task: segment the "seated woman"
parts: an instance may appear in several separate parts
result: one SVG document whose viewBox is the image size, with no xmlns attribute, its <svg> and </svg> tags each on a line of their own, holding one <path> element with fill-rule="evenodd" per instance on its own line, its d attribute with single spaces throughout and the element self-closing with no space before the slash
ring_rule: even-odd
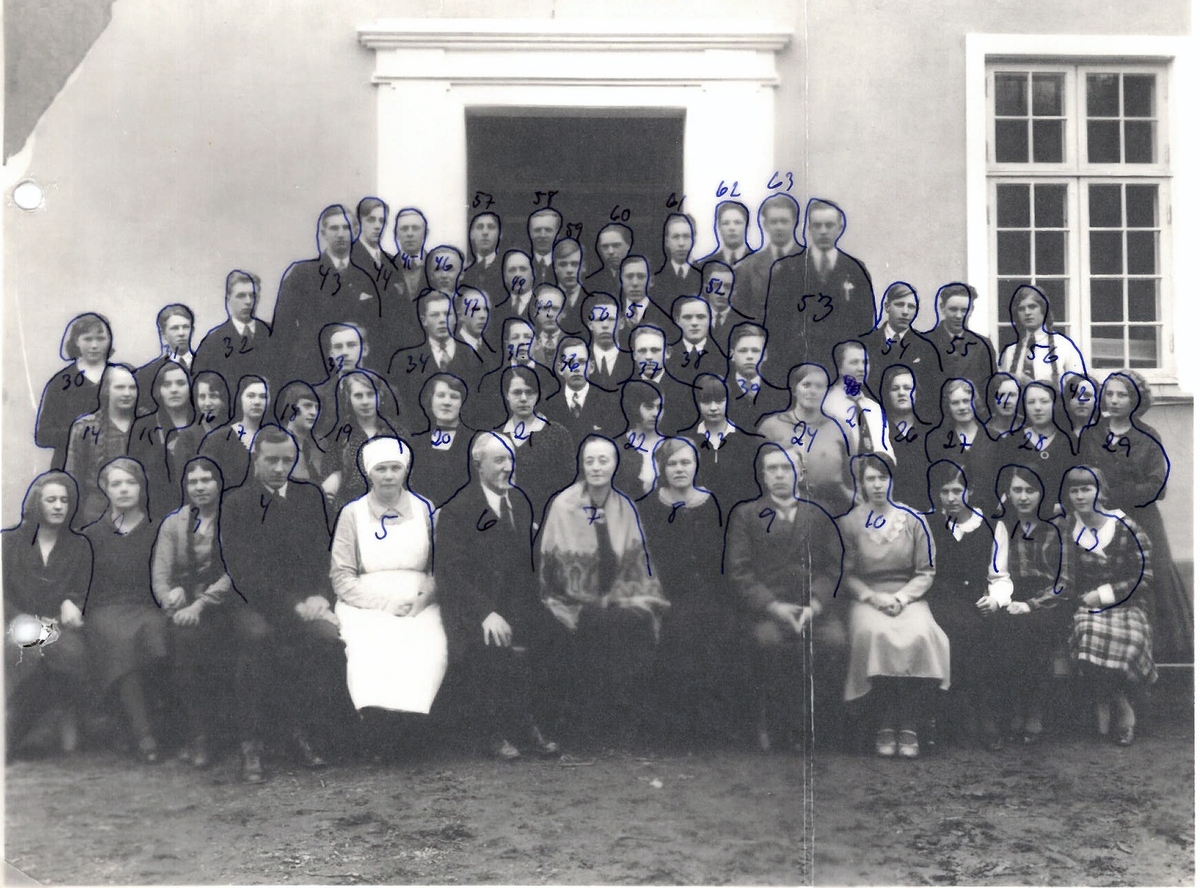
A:
<svg viewBox="0 0 1200 888">
<path fill-rule="evenodd" d="M 264 420 L 268 406 L 269 395 L 267 382 L 262 377 L 246 375 L 239 381 L 233 419 L 205 435 L 197 454 L 211 458 L 221 470 L 225 489 L 238 487 L 246 480 L 250 463 L 250 448 L 254 437 Z"/>
<path fill-rule="evenodd" d="M 515 458 L 514 482 L 526 492 L 532 506 L 535 523 L 541 524 L 547 503 L 553 494 L 569 482 L 571 476 L 572 440 L 570 433 L 565 427 L 539 414 L 536 409 L 542 395 L 538 374 L 530 368 L 518 365 L 505 368 L 501 375 L 501 386 L 509 418 L 497 430 L 503 432 L 511 441 Z"/>
<path fill-rule="evenodd" d="M 223 377 L 214 371 L 202 371 L 193 378 L 191 388 L 191 402 L 194 421 L 186 428 L 169 431 L 166 439 L 167 459 L 173 484 L 180 481 L 184 465 L 197 454 L 206 435 L 229 421 L 232 417 L 228 387 Z"/>
<path fill-rule="evenodd" d="M 827 704 L 835 700 L 834 681 L 841 678 L 846 644 L 844 625 L 834 598 L 841 570 L 842 548 L 834 521 L 820 506 L 798 497 L 796 491 L 803 488 L 804 453 L 769 442 L 760 446 L 755 462 L 761 495 L 735 507 L 729 519 L 724 561 L 730 589 L 741 602 L 753 642 L 752 683 L 756 690 L 755 726 L 760 749 L 765 752 L 781 740 L 798 753 L 807 747 L 804 700 L 811 694 L 814 709 L 827 716 Z M 814 725 L 820 737 L 827 722 Z"/>
<path fill-rule="evenodd" d="M 845 549 L 841 587 L 851 596 L 849 619 L 850 653 L 844 697 L 848 701 L 858 700 L 874 690 L 880 701 L 883 714 L 875 737 L 875 749 L 880 756 L 918 757 L 920 748 L 917 726 L 928 712 L 928 693 L 934 681 L 944 691 L 950 686 L 950 646 L 946 635 L 936 622 L 923 598 L 934 580 L 934 548 L 929 530 L 921 516 L 890 501 L 891 470 L 882 458 L 870 453 L 855 457 L 853 467 L 858 485 L 855 508 L 837 520 Z"/>
<path fill-rule="evenodd" d="M 1066 419 L 1062 424 L 1069 432 L 1069 438 L 1073 453 L 1078 454 L 1080 450 L 1082 432 L 1090 425 L 1098 419 L 1099 385 L 1090 377 L 1074 372 L 1067 372 L 1061 380 L 1061 401 Z"/>
<path fill-rule="evenodd" d="M 703 487 L 711 492 L 724 515 L 739 502 L 753 498 L 757 493 L 753 470 L 754 456 L 763 439 L 758 433 L 740 428 L 729 419 L 727 411 L 729 401 L 726 383 L 720 377 L 710 373 L 701 373 L 696 376 L 692 384 L 694 400 L 702 421 L 686 435 L 696 447 L 698 459 L 698 476 Z"/>
<path fill-rule="evenodd" d="M 1022 393 L 1018 415 L 1018 423 L 1011 436 L 1001 444 L 1004 463 L 1022 465 L 1039 474 L 1048 489 L 1056 489 L 1061 482 L 1064 473 L 1075 461 L 1071 435 L 1057 424 L 1055 415 L 1056 411 L 1057 391 L 1047 383 L 1033 382 L 1026 385 Z"/>
<path fill-rule="evenodd" d="M 937 555 L 937 573 L 925 598 L 935 619 L 949 639 L 953 677 L 950 699 L 953 725 L 961 731 L 977 725 L 979 742 L 995 752 L 1003 745 L 996 721 L 998 704 L 993 669 L 997 654 L 994 613 L 1010 601 L 1000 587 L 989 587 L 995 543 L 992 527 L 980 512 L 971 506 L 973 486 L 956 463 L 941 459 L 928 472 L 928 498 L 938 506 L 928 521 Z"/>
<path fill-rule="evenodd" d="M 416 455 L 409 487 L 430 502 L 435 509 L 447 502 L 466 481 L 466 467 L 468 463 L 472 431 L 461 422 L 461 413 L 467 397 L 467 385 L 459 378 L 449 373 L 436 373 L 429 378 L 421 390 L 421 406 L 429 422 L 427 430 L 412 437 L 412 444 Z"/>
<path fill-rule="evenodd" d="M 626 491 L 635 499 L 640 498 L 652 489 L 655 475 L 653 456 L 654 448 L 665 438 L 658 430 L 663 404 L 661 395 L 655 385 L 640 379 L 624 383 L 621 392 L 621 407 L 625 420 L 625 429 L 617 438 L 624 452 L 615 482 L 619 489 Z"/>
<path fill-rule="evenodd" d="M 363 444 L 358 458 L 367 492 L 344 506 L 338 517 L 332 544 L 330 578 L 338 600 L 335 609 L 346 648 L 348 689 L 355 708 L 364 713 L 369 744 L 379 756 L 389 752 L 395 719 L 386 717 L 387 711 L 428 715 L 440 688 L 448 663 L 447 639 L 433 585 L 432 512 L 427 502 L 406 488 L 414 453 L 405 441 L 382 435 Z"/>
<path fill-rule="evenodd" d="M 1004 466 L 996 484 L 1004 509 L 995 526 L 995 583 L 1001 600 L 1007 591 L 1011 600 L 996 618 L 995 672 L 1006 677 L 1001 684 L 1004 706 L 1011 712 L 1010 735 L 1029 746 L 1041 739 L 1046 696 L 1050 686 L 1056 649 L 1069 630 L 1070 609 L 1066 602 L 1059 606 L 1062 541 L 1057 527 L 1042 518 L 1039 511 L 1044 499 L 1044 486 L 1037 474 L 1021 466 Z"/>
<path fill-rule="evenodd" d="M 1107 492 L 1102 474 L 1092 467 L 1075 466 L 1063 476 L 1060 499 L 1065 514 L 1055 520 L 1063 540 L 1062 568 L 1064 592 L 1075 605 L 1070 643 L 1072 656 L 1094 699 L 1099 735 L 1109 737 L 1111 717 L 1115 715 L 1115 743 L 1128 747 L 1134 740 L 1136 715 L 1130 698 L 1157 679 L 1148 614 L 1154 590 L 1151 543 L 1139 526 L 1121 510 L 1107 508 Z"/>
<path fill-rule="evenodd" d="M 62 751 L 74 751 L 78 741 L 78 716 L 86 705 L 89 672 L 82 632 L 82 613 L 92 569 L 92 551 L 87 539 L 70 528 L 78 506 L 77 485 L 66 473 L 53 470 L 36 477 L 25 494 L 20 524 L 0 534 L 5 624 L 9 628 L 5 662 L 7 710 L 7 750 L 14 751 L 38 714 L 46 710 L 48 700 L 59 712 Z M 31 618 L 51 618 L 59 621 L 59 633 L 55 643 L 25 652 L 13 641 L 14 620 L 21 614 L 26 622 Z"/>
<path fill-rule="evenodd" d="M 1145 423 L 1143 417 L 1153 401 L 1149 387 L 1140 372 L 1125 370 L 1110 375 L 1103 385 L 1100 398 L 1103 417 L 1083 434 L 1080 459 L 1084 464 L 1100 469 L 1108 485 L 1108 504 L 1131 516 L 1151 540 L 1150 558 L 1155 579 L 1154 609 L 1147 611 L 1154 629 L 1155 646 L 1159 653 L 1179 661 L 1191 661 L 1194 620 L 1192 597 L 1172 556 L 1163 517 L 1157 503 L 1164 495 L 1170 472 L 1170 463 L 1157 431 Z"/>
<path fill-rule="evenodd" d="M 805 464 L 805 496 L 821 505 L 833 514 L 841 514 L 851 505 L 852 485 L 849 472 L 849 446 L 842 427 L 822 412 L 822 404 L 829 387 L 829 378 L 824 366 L 805 362 L 790 369 L 788 376 L 791 404 L 786 411 L 767 415 L 758 423 L 758 433 L 785 448 L 797 447 L 803 451 Z"/>
<path fill-rule="evenodd" d="M 637 714 L 645 702 L 645 684 L 652 662 L 662 614 L 669 605 L 647 553 L 636 508 L 626 495 L 612 486 L 619 460 L 617 447 L 610 439 L 590 435 L 580 445 L 576 480 L 551 499 L 537 545 L 539 584 L 542 600 L 570 635 L 564 656 L 564 671 L 573 685 L 570 698 L 591 712 L 588 727 L 619 726 L 626 733 L 637 730 Z"/>
<path fill-rule="evenodd" d="M 671 608 L 663 618 L 661 641 L 657 652 L 656 685 L 662 696 L 661 709 L 670 714 L 670 733 L 681 738 L 699 738 L 710 733 L 727 713 L 717 713 L 715 705 L 722 686 L 716 677 L 730 658 L 725 629 L 733 615 L 724 600 L 720 581 L 723 535 L 720 508 L 711 493 L 695 486 L 698 460 L 696 447 L 685 438 L 664 438 L 655 449 L 654 457 L 657 473 L 655 489 L 637 502 L 647 549 Z"/>
<path fill-rule="evenodd" d="M 973 383 L 964 379 L 951 379 L 943 383 L 941 397 L 941 418 L 938 425 L 925 436 L 925 456 L 930 465 L 942 459 L 951 459 L 963 469 L 967 477 L 983 479 L 977 495 L 976 507 L 984 514 L 993 514 L 996 504 L 993 500 L 993 485 L 1001 453 L 1000 446 L 989 437 L 977 412 L 976 398 Z"/>
<path fill-rule="evenodd" d="M 72 423 L 82 415 L 92 413 L 98 409 L 100 386 L 108 360 L 113 355 L 112 334 L 109 322 L 101 315 L 89 312 L 73 318 L 65 329 L 59 354 L 68 363 L 52 375 L 44 387 L 38 411 L 34 442 L 40 447 L 53 449 L 51 468 L 60 470 L 65 467 L 68 439 Z"/>
<path fill-rule="evenodd" d="M 1016 423 L 1016 414 L 1020 396 L 1020 386 L 1015 377 L 1005 372 L 997 372 L 988 379 L 986 394 L 988 413 L 985 430 L 992 439 L 997 441 L 1010 435 Z"/>
<path fill-rule="evenodd" d="M 255 746 L 260 745 L 263 727 L 262 699 L 267 689 L 264 651 L 268 628 L 262 616 L 249 608 L 235 590 L 222 558 L 218 529 L 223 483 L 218 465 L 203 456 L 187 462 L 182 477 L 183 506 L 167 515 L 160 525 L 151 562 L 151 589 L 158 604 L 170 618 L 173 643 L 175 689 L 186 713 L 189 742 L 182 755 L 197 769 L 210 765 L 210 742 L 219 724 L 221 700 L 214 689 L 232 682 L 233 719 L 244 754 L 243 780 L 259 783 L 263 777 Z"/>
<path fill-rule="evenodd" d="M 71 424 L 64 469 L 79 484 L 80 504 L 76 527 L 81 527 L 94 522 L 105 510 L 106 500 L 97 483 L 98 469 L 113 459 L 128 453 L 130 431 L 134 422 L 138 391 L 132 368 L 125 365 L 111 365 L 104 371 L 99 392 L 99 410 L 79 417 Z"/>
<path fill-rule="evenodd" d="M 94 553 L 93 570 L 84 609 L 84 633 L 94 670 L 93 679 L 102 696 L 115 686 L 140 759 L 146 763 L 157 763 L 160 754 L 147 707 L 147 685 L 153 685 L 156 691 L 163 691 L 161 677 L 165 675 L 168 644 L 166 617 L 151 594 L 150 564 L 158 527 L 146 510 L 146 480 L 141 465 L 128 457 L 119 457 L 104 465 L 99 472 L 99 485 L 109 504 L 100 518 L 84 530 Z"/>
<path fill-rule="evenodd" d="M 906 365 L 890 365 L 883 373 L 881 396 L 888 423 L 888 432 L 896 462 L 893 497 L 898 502 L 923 509 L 928 501 L 927 474 L 930 465 L 924 448 L 925 438 L 932 428 L 931 424 L 923 421 L 916 413 L 914 396 L 916 383 L 912 372 Z M 926 399 L 933 393 L 923 393 Z"/>
<path fill-rule="evenodd" d="M 333 430 L 326 439 L 326 446 L 336 459 L 336 471 L 327 477 L 322 485 L 326 493 L 334 495 L 334 513 L 338 512 L 348 503 L 363 496 L 367 488 L 359 469 L 359 452 L 364 444 L 378 437 L 397 438 L 399 433 L 389 419 L 380 410 L 381 402 L 375 379 L 369 374 L 356 370 L 343 376 L 337 387 L 337 417 Z"/>
<path fill-rule="evenodd" d="M 155 411 L 136 418 L 130 433 L 129 455 L 140 462 L 147 475 L 149 504 L 153 514 L 163 516 L 180 506 L 179 483 L 172 484 L 167 457 L 166 443 L 169 433 L 187 428 L 193 421 L 190 399 L 190 380 L 186 369 L 176 362 L 165 362 L 160 367 L 153 380 L 150 396 L 156 407 Z"/>
</svg>

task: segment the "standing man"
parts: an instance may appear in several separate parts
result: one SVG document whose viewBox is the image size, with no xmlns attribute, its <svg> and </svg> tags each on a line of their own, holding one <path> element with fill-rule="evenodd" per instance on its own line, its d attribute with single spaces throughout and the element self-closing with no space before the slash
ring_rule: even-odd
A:
<svg viewBox="0 0 1200 888">
<path fill-rule="evenodd" d="M 616 334 L 618 344 L 624 349 L 629 349 L 629 334 L 635 328 L 643 324 L 651 324 L 664 331 L 671 328 L 670 316 L 653 301 L 648 292 L 650 281 L 649 265 L 645 257 L 631 254 L 622 261 L 620 272 L 621 286 L 619 291 L 621 311 Z"/>
<path fill-rule="evenodd" d="M 427 235 L 427 220 L 419 209 L 409 207 L 399 211 L 395 218 L 394 234 L 398 252 L 391 258 L 400 275 L 398 282 L 399 291 L 410 303 L 418 297 L 425 284 L 425 243 Z"/>
<path fill-rule="evenodd" d="M 320 214 L 317 232 L 319 258 L 293 262 L 285 272 L 281 281 L 272 326 L 276 355 L 276 371 L 281 380 L 318 379 L 324 376 L 317 351 L 313 346 L 322 327 L 330 322 L 349 322 L 370 333 L 373 341 L 378 341 L 377 330 L 380 326 L 381 303 L 370 275 L 350 262 L 351 229 L 348 217 L 341 205 L 331 205 Z"/>
<path fill-rule="evenodd" d="M 734 284 L 734 271 L 722 261 L 710 260 L 702 267 L 702 286 L 700 295 L 709 304 L 711 317 L 711 335 L 717 346 L 723 353 L 727 353 L 729 345 L 729 335 L 735 325 L 747 319 L 732 308 L 730 300 Z"/>
<path fill-rule="evenodd" d="M 454 301 L 455 312 L 458 321 L 454 334 L 456 339 L 469 347 L 485 365 L 491 366 L 497 361 L 497 350 L 486 336 L 491 316 L 491 301 L 488 293 L 469 285 L 460 285 Z"/>
<path fill-rule="evenodd" d="M 694 243 L 694 229 L 690 218 L 683 214 L 672 213 L 665 219 L 663 233 L 663 249 L 665 260 L 651 282 L 651 295 L 660 310 L 669 315 L 676 298 L 682 295 L 695 295 L 699 293 L 701 281 L 700 271 L 690 263 L 690 256 Z"/>
<path fill-rule="evenodd" d="M 714 215 L 714 230 L 717 237 L 718 246 L 716 250 L 701 259 L 698 264 L 702 266 L 709 261 L 719 261 L 731 267 L 753 252 L 748 246 L 746 239 L 749 217 L 749 209 L 745 204 L 735 200 L 724 200 L 717 204 Z"/>
<path fill-rule="evenodd" d="M 463 270 L 460 280 L 460 286 L 468 286 L 484 291 L 492 302 L 499 299 L 505 291 L 504 287 L 501 258 L 498 252 L 501 230 L 501 219 L 496 213 L 487 211 L 477 214 L 471 221 L 468 234 L 472 258 L 472 262 Z"/>
<path fill-rule="evenodd" d="M 582 304 L 587 294 L 580 281 L 582 249 L 579 243 L 571 238 L 564 238 L 555 244 L 553 251 L 554 269 L 559 288 L 565 296 L 564 309 L 559 322 L 563 329 L 571 335 L 580 335 L 583 329 L 582 314 Z"/>
<path fill-rule="evenodd" d="M 265 425 L 257 432 L 251 446 L 251 473 L 243 485 L 227 491 L 219 522 L 221 552 L 235 589 L 270 626 L 265 649 L 272 667 L 271 696 L 278 701 L 278 715 L 290 728 L 290 737 L 302 762 L 312 768 L 324 763 L 319 752 L 334 742 L 333 726 L 350 711 L 345 678 L 345 655 L 333 609 L 328 575 L 330 536 L 326 519 L 325 500 L 320 487 L 292 478 L 299 448 L 290 434 L 274 424 Z"/>
<path fill-rule="evenodd" d="M 582 339 L 569 336 L 562 339 L 552 368 L 559 381 L 560 388 L 554 395 L 546 399 L 541 411 L 545 417 L 564 426 L 572 434 L 573 453 L 588 435 L 597 434 L 612 436 L 620 432 L 622 415 L 619 404 L 612 394 L 588 382 L 589 358 L 587 346 Z"/>
<path fill-rule="evenodd" d="M 937 322 L 934 328 L 925 334 L 937 351 L 943 371 L 943 379 L 964 378 L 972 382 L 977 392 L 985 392 L 988 380 L 997 367 L 995 350 L 989 338 L 970 329 L 967 325 L 973 309 L 975 290 L 967 284 L 956 282 L 941 287 L 937 294 Z M 917 395 L 922 401 L 920 406 L 925 415 L 932 415 L 930 409 L 940 393 L 940 385 Z"/>
<path fill-rule="evenodd" d="M 806 247 L 803 253 L 787 257 L 774 266 L 770 279 L 766 312 L 766 324 L 778 348 L 764 369 L 768 377 L 777 382 L 785 378 L 792 365 L 807 361 L 827 364 L 832 349 L 839 342 L 864 335 L 875 325 L 875 303 L 871 281 L 866 269 L 859 261 L 836 247 L 845 229 L 845 215 L 834 203 L 814 198 L 808 203 L 805 227 Z"/>
<path fill-rule="evenodd" d="M 833 351 L 837 374 L 822 403 L 822 411 L 841 427 L 847 442 L 849 457 L 873 452 L 885 458 L 890 465 L 895 465 L 894 452 L 891 447 L 885 424 L 884 412 L 878 400 L 867 387 L 868 361 L 865 349 L 861 342 L 850 340 L 838 344 Z"/>
<path fill-rule="evenodd" d="M 418 299 L 417 311 L 425 339 L 421 344 L 396 351 L 389 361 L 387 377 L 392 389 L 397 395 L 405 415 L 418 417 L 420 393 L 429 377 L 437 373 L 449 373 L 457 377 L 472 391 L 483 373 L 483 363 L 476 354 L 453 337 L 453 329 L 455 320 L 451 296 L 431 289 Z"/>
<path fill-rule="evenodd" d="M 641 380 L 653 384 L 663 398 L 659 422 L 659 431 L 664 435 L 674 435 L 695 423 L 695 407 L 690 386 L 675 379 L 667 373 L 666 367 L 671 355 L 662 329 L 652 325 L 640 325 L 630 333 L 630 349 L 633 362 L 633 373 L 629 380 Z"/>
<path fill-rule="evenodd" d="M 439 245 L 427 253 L 425 265 L 425 272 L 428 289 L 453 297 L 457 290 L 463 265 L 463 254 L 455 247 L 448 245 Z"/>
<path fill-rule="evenodd" d="M 547 283 L 556 284 L 552 251 L 562 226 L 562 217 L 557 211 L 547 207 L 536 211 L 529 217 L 528 230 L 532 256 L 533 284 Z"/>
<path fill-rule="evenodd" d="M 793 257 L 802 253 L 803 248 L 796 238 L 799 218 L 799 206 L 793 198 L 785 194 L 774 194 L 764 200 L 759 209 L 759 224 L 763 234 L 763 248 L 742 259 L 733 266 L 737 285 L 731 301 L 735 310 L 746 318 L 762 323 L 765 318 L 767 294 L 774 263 L 786 257 Z M 768 325 L 774 336 L 775 328 Z"/>
<path fill-rule="evenodd" d="M 509 250 L 504 254 L 503 267 L 504 283 L 508 298 L 495 306 L 496 321 L 498 325 L 503 325 L 505 321 L 511 318 L 527 319 L 528 308 L 532 300 L 533 287 L 535 286 L 531 260 L 524 252 L 517 250 Z"/>
<path fill-rule="evenodd" d="M 515 455 L 499 433 L 480 432 L 471 443 L 469 482 L 439 509 L 435 535 L 434 577 L 440 591 L 451 662 L 462 662 L 467 676 L 472 710 L 484 732 L 490 753 L 505 761 L 521 757 L 521 745 L 541 756 L 557 756 L 559 745 L 544 738 L 534 714 L 535 705 L 547 696 L 533 691 L 545 687 L 543 655 L 549 633 L 556 628 L 538 597 L 532 554 L 532 509 L 525 493 L 511 483 Z"/>
<path fill-rule="evenodd" d="M 623 260 L 629 255 L 633 244 L 633 234 L 630 228 L 620 223 L 610 223 L 601 228 L 597 236 L 596 251 L 602 263 L 601 268 L 584 279 L 584 287 L 590 293 L 600 292 L 615 296 L 621 291 L 620 271 Z"/>
<path fill-rule="evenodd" d="M 583 305 L 583 320 L 588 333 L 589 344 L 588 381 L 603 390 L 612 393 L 619 391 L 621 383 L 632 375 L 632 361 L 628 353 L 619 349 L 615 338 L 620 310 L 616 297 L 605 293 L 596 293 L 588 296 Z"/>
<path fill-rule="evenodd" d="M 367 273 L 372 279 L 382 299 L 398 274 L 396 267 L 381 245 L 381 236 L 386 224 L 388 208 L 386 203 L 375 197 L 364 197 L 358 204 L 356 211 L 359 233 L 351 248 L 351 262 Z"/>
<path fill-rule="evenodd" d="M 226 320 L 205 335 L 196 351 L 193 367 L 193 376 L 205 370 L 219 373 L 226 381 L 239 380 L 243 375 L 256 374 L 266 376 L 275 387 L 286 381 L 280 380 L 270 359 L 270 345 L 271 327 L 254 315 L 259 295 L 261 282 L 257 276 L 241 270 L 233 270 L 227 276 L 225 283 L 225 300 Z"/>
<path fill-rule="evenodd" d="M 676 298 L 673 308 L 674 325 L 681 333 L 681 338 L 674 343 L 673 354 L 667 363 L 667 370 L 675 379 L 690 385 L 699 373 L 707 371 L 722 373 L 727 362 L 725 356 L 712 340 L 710 333 L 711 316 L 709 305 L 701 296 L 685 296 Z"/>
<path fill-rule="evenodd" d="M 152 384 L 160 368 L 167 363 L 175 363 L 181 366 L 191 377 L 194 373 L 193 366 L 195 356 L 191 347 L 194 319 L 193 311 L 184 304 L 170 304 L 160 310 L 156 320 L 160 343 L 160 355 L 150 362 L 137 369 L 134 375 L 139 391 L 137 410 L 138 415 L 154 411 L 155 407 Z"/>
<path fill-rule="evenodd" d="M 767 352 L 768 331 L 756 324 L 744 322 L 734 326 L 729 338 L 728 365 L 725 381 L 731 399 L 728 405 L 728 415 L 735 425 L 747 431 L 755 431 L 762 416 L 786 409 L 789 402 L 789 394 L 786 389 L 773 385 L 760 374 Z"/>
</svg>

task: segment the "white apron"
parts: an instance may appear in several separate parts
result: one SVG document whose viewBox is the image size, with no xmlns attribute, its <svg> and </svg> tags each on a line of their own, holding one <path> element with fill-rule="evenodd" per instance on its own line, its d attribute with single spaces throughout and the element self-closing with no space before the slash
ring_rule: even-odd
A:
<svg viewBox="0 0 1200 888">
<path fill-rule="evenodd" d="M 346 649 L 348 690 L 356 708 L 373 707 L 428 714 L 444 677 L 448 664 L 447 640 L 436 602 L 413 616 L 400 617 L 381 610 L 359 608 L 339 601 L 335 607 Z M 425 505 L 406 491 L 408 520 L 387 526 L 385 538 L 378 539 L 365 495 L 347 507 L 356 510 L 357 544 L 361 572 L 359 580 L 374 593 L 383 594 L 396 601 L 415 602 L 431 551 L 431 526 Z"/>
</svg>

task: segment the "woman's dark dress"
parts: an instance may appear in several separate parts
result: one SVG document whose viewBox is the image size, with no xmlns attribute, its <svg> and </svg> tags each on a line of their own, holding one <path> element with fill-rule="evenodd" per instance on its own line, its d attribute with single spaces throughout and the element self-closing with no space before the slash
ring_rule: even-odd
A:
<svg viewBox="0 0 1200 888">
<path fill-rule="evenodd" d="M 94 557 L 92 576 L 84 611 L 84 632 L 95 671 L 99 690 L 103 693 L 117 680 L 130 672 L 168 654 L 166 616 L 152 597 L 150 583 L 150 565 L 158 524 L 146 518 L 128 534 L 118 534 L 108 513 L 83 531 L 91 543 Z"/>
<path fill-rule="evenodd" d="M 99 382 L 93 382 L 82 375 L 77 362 L 72 362 L 54 374 L 44 388 L 40 403 L 35 432 L 35 443 L 40 447 L 53 449 L 51 468 L 60 470 L 64 468 L 69 434 L 72 423 L 81 416 L 99 410 Z"/>
<path fill-rule="evenodd" d="M 433 432 L 427 431 L 412 437 L 413 461 L 409 482 L 409 489 L 427 499 L 436 509 L 444 504 L 467 482 L 470 446 L 472 431 L 460 425 L 455 432 L 451 444 L 446 448 L 435 448 L 432 443 Z"/>
<path fill-rule="evenodd" d="M 957 464 L 965 472 L 971 494 L 971 504 L 986 516 L 994 513 L 997 503 L 994 488 L 998 471 L 1005 461 L 1001 452 L 1002 445 L 993 440 L 979 423 L 973 441 L 967 446 L 963 446 L 960 434 L 952 422 L 947 422 L 931 430 L 925 437 L 925 456 L 930 465 L 940 460 L 949 460 Z"/>
</svg>

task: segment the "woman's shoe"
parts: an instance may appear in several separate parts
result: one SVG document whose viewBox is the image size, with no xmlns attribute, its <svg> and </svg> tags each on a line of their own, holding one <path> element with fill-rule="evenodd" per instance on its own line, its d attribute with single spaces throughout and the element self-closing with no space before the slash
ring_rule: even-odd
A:
<svg viewBox="0 0 1200 888">
<path fill-rule="evenodd" d="M 1115 736 L 1116 745 L 1123 747 L 1127 747 L 1133 744 L 1135 736 L 1135 727 L 1133 724 L 1118 726 Z"/>
<path fill-rule="evenodd" d="M 897 752 L 896 733 L 892 728 L 886 728 L 878 730 L 875 740 L 875 748 L 876 754 L 882 757 L 893 757 Z"/>
<path fill-rule="evenodd" d="M 910 730 L 901 730 L 899 733 L 899 741 L 898 752 L 901 757 L 908 758 L 915 758 L 919 756 L 920 752 L 919 742 L 917 732 Z"/>
</svg>

